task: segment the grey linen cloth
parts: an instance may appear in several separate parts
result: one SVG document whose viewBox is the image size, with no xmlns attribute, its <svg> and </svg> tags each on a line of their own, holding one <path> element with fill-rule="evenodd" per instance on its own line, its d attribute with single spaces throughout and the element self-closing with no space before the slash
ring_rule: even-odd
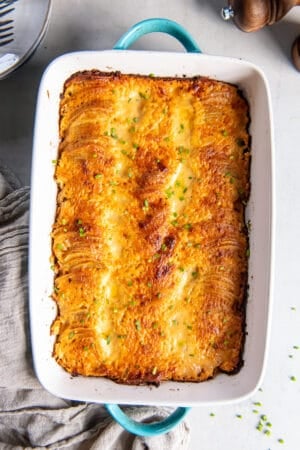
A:
<svg viewBox="0 0 300 450">
<path fill-rule="evenodd" d="M 35 376 L 31 357 L 28 308 L 28 290 L 27 269 L 29 202 L 30 192 L 28 187 L 22 187 L 13 174 L 0 163 L 0 329 L 0 450 L 39 449 L 47 449 L 138 450 L 186 450 L 189 445 L 189 429 L 186 420 L 167 434 L 150 438 L 137 437 L 128 433 L 108 416 L 103 406 L 97 404 L 69 401 L 55 397 L 43 389 Z M 125 410 L 134 420 L 150 422 L 166 417 L 171 411 L 166 408 L 142 407 L 129 407 Z"/>
</svg>

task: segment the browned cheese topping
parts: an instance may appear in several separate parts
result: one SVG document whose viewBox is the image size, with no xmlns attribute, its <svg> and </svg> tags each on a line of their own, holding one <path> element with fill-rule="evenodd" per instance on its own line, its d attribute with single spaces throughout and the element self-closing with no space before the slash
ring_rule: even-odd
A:
<svg viewBox="0 0 300 450">
<path fill-rule="evenodd" d="M 202 381 L 212 377 L 219 371 L 233 373 L 241 367 L 245 328 L 245 305 L 248 264 L 248 239 L 244 216 L 245 205 L 249 196 L 249 113 L 247 103 L 235 85 L 203 78 L 163 78 L 88 71 L 75 74 L 66 81 L 60 104 L 60 141 L 55 176 L 58 185 L 57 212 L 52 234 L 55 277 L 54 298 L 58 308 L 57 317 L 52 326 L 52 332 L 56 337 L 54 356 L 59 364 L 72 374 L 108 377 L 119 382 L 134 384 L 167 380 Z"/>
</svg>

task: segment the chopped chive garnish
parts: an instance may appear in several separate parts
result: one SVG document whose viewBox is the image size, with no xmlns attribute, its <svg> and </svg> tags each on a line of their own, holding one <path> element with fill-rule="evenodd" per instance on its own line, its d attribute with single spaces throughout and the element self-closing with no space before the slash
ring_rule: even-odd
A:
<svg viewBox="0 0 300 450">
<path fill-rule="evenodd" d="M 284 439 L 280 438 L 279 437 L 278 441 L 280 444 L 284 444 Z"/>
<path fill-rule="evenodd" d="M 110 131 L 110 136 L 113 138 L 117 138 L 118 137 L 116 131 L 116 129 L 115 128 L 111 128 Z"/>
<path fill-rule="evenodd" d="M 290 379 L 291 381 L 295 382 L 296 381 L 296 377 L 295 376 L 291 376 Z"/>
<path fill-rule="evenodd" d="M 146 94 L 142 92 L 139 92 L 140 99 L 141 98 L 147 100 L 148 98 Z"/>
<path fill-rule="evenodd" d="M 163 243 L 161 246 L 161 250 L 164 251 L 166 251 L 167 247 L 166 244 Z"/>
<path fill-rule="evenodd" d="M 144 202 L 144 207 L 148 209 L 149 207 L 149 203 L 147 199 L 145 199 Z"/>
<path fill-rule="evenodd" d="M 226 130 L 221 130 L 221 132 L 224 137 L 228 136 L 228 131 Z"/>
<path fill-rule="evenodd" d="M 240 419 L 242 419 L 242 415 L 241 414 L 237 414 L 236 417 Z"/>
<path fill-rule="evenodd" d="M 107 336 L 106 339 L 106 344 L 109 345 L 111 341 L 111 337 L 109 336 Z"/>
<path fill-rule="evenodd" d="M 72 332 L 69 333 L 68 338 L 71 339 L 73 338 L 75 334 L 73 330 Z"/>
<path fill-rule="evenodd" d="M 136 320 L 135 323 L 135 327 L 137 331 L 140 331 L 141 329 L 141 325 L 140 320 Z"/>
<path fill-rule="evenodd" d="M 79 233 L 80 237 L 84 237 L 85 235 L 85 231 L 83 227 L 80 227 L 79 229 Z"/>
<path fill-rule="evenodd" d="M 135 117 L 131 120 L 135 123 L 137 123 L 139 121 L 138 117 Z"/>
<path fill-rule="evenodd" d="M 101 175 L 103 174 L 99 173 L 95 175 L 94 178 L 97 179 L 101 178 L 103 176 Z"/>
<path fill-rule="evenodd" d="M 184 225 L 184 228 L 188 230 L 191 230 L 192 226 L 190 223 L 188 223 Z"/>
</svg>

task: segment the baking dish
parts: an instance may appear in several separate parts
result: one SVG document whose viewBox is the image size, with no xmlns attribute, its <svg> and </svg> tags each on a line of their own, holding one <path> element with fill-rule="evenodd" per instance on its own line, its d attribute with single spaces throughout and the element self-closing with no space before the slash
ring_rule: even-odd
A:
<svg viewBox="0 0 300 450">
<path fill-rule="evenodd" d="M 273 248 L 273 157 L 272 117 L 268 84 L 262 72 L 254 65 L 241 60 L 203 55 L 195 42 L 180 25 L 165 19 L 149 19 L 135 25 L 118 41 L 113 50 L 103 51 L 88 51 L 66 54 L 54 60 L 45 71 L 39 90 L 36 113 L 33 152 L 30 234 L 30 316 L 33 356 L 36 373 L 42 385 L 54 395 L 75 400 L 109 403 L 108 408 L 115 418 L 131 431 L 137 434 L 151 434 L 167 431 L 184 416 L 189 406 L 239 401 L 252 394 L 259 385 L 265 368 L 271 315 Z M 57 157 L 59 113 L 59 101 L 65 80 L 76 71 L 95 69 L 103 71 L 119 71 L 123 73 L 148 74 L 153 73 L 159 76 L 190 76 L 201 75 L 239 85 L 249 103 L 251 119 L 250 132 L 252 138 L 251 193 L 246 212 L 246 220 L 251 222 L 249 270 L 249 288 L 247 308 L 247 334 L 244 353 L 244 365 L 238 374 L 230 376 L 221 373 L 210 381 L 199 383 L 164 382 L 159 387 L 119 385 L 108 379 L 96 378 L 72 377 L 57 364 L 52 356 L 54 338 L 49 334 L 50 326 L 56 315 L 56 307 L 51 298 L 53 287 L 53 273 L 50 267 L 51 243 L 50 232 L 54 220 L 56 204 L 56 184 L 53 177 L 54 169 L 52 162 Z M 121 411 L 116 408 L 116 403 L 129 404 L 167 405 L 181 407 L 165 422 L 149 425 L 142 430 L 130 422 L 125 423 Z M 166 32 L 176 37 L 189 53 L 174 53 L 124 50 L 137 38 L 152 31 Z"/>
</svg>

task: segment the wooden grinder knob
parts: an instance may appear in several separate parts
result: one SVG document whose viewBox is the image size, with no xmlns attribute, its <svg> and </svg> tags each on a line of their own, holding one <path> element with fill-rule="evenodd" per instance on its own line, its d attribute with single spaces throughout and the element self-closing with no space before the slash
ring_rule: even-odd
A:
<svg viewBox="0 0 300 450">
<path fill-rule="evenodd" d="M 243 31 L 248 32 L 256 31 L 267 25 L 271 25 L 280 20 L 288 13 L 291 8 L 300 4 L 300 0 L 228 0 L 228 6 L 222 9 L 222 15 L 225 21 L 232 18 L 237 26 Z M 293 62 L 297 70 L 300 71 L 300 35 L 295 41 L 292 47 L 292 56 Z"/>
<path fill-rule="evenodd" d="M 292 56 L 293 62 L 297 70 L 300 71 L 300 36 L 298 36 L 294 42 L 292 48 Z"/>
<path fill-rule="evenodd" d="M 292 7 L 300 5 L 300 0 L 228 0 L 228 7 L 223 8 L 222 13 L 224 20 L 232 17 L 237 26 L 242 30 L 248 32 L 252 32 L 264 27 L 266 25 L 270 25 L 282 19 Z"/>
</svg>

